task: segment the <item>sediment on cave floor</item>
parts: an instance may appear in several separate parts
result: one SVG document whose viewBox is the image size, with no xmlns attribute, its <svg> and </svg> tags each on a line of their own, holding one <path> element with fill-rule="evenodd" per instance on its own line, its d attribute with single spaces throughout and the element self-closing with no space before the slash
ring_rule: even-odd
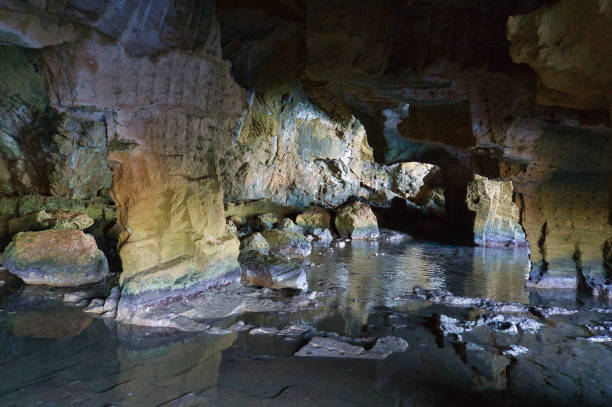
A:
<svg viewBox="0 0 612 407">
<path fill-rule="evenodd" d="M 367 0 L 358 2 L 197 0 L 67 1 L 8 0 L 0 3 L 0 336 L 7 345 L 0 356 L 9 378 L 0 387 L 1 405 L 36 405 L 49 395 L 49 405 L 231 405 L 270 404 L 367 405 L 504 404 L 609 405 L 612 400 L 606 381 L 611 375 L 608 351 L 612 338 L 612 139 L 612 2 L 608 0 L 520 0 L 448 2 Z M 99 370 L 88 365 L 97 352 L 105 357 Z"/>
</svg>

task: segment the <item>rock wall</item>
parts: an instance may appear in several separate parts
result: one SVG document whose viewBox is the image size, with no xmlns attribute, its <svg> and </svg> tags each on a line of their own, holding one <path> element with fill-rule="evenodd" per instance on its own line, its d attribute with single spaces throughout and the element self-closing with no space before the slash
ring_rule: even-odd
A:
<svg viewBox="0 0 612 407">
<path fill-rule="evenodd" d="M 125 50 L 95 33 L 77 43 L 53 48 L 42 51 L 52 104 L 60 109 L 103 113 L 107 129 L 109 150 L 108 158 L 113 167 L 112 195 L 117 207 L 118 222 L 122 228 L 119 241 L 123 270 L 120 281 L 123 288 L 118 317 L 126 319 L 141 302 L 156 301 L 177 295 L 186 295 L 201 288 L 224 273 L 237 269 L 238 239 L 226 233 L 223 206 L 223 192 L 217 168 L 218 158 L 231 142 L 231 136 L 244 107 L 244 93 L 229 76 L 229 65 L 217 56 L 201 52 L 170 51 L 154 59 L 130 56 Z"/>
</svg>

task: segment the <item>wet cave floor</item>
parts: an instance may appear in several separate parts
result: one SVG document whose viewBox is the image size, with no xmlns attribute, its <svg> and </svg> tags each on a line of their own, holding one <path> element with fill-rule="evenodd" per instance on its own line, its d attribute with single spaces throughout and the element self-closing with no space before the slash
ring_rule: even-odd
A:
<svg viewBox="0 0 612 407">
<path fill-rule="evenodd" d="M 460 247 L 417 241 L 351 243 L 342 248 L 316 244 L 310 257 L 309 293 L 291 295 L 243 286 L 236 282 L 195 300 L 174 304 L 172 311 L 148 315 L 142 320 L 171 320 L 191 331 L 127 325 L 89 315 L 61 302 L 62 294 L 54 290 L 28 287 L 4 293 L 0 300 L 0 406 L 342 406 L 521 405 L 612 405 L 612 311 L 607 303 L 564 291 L 527 291 L 523 286 L 529 263 L 527 250 Z M 402 344 L 377 353 L 379 342 Z"/>
</svg>

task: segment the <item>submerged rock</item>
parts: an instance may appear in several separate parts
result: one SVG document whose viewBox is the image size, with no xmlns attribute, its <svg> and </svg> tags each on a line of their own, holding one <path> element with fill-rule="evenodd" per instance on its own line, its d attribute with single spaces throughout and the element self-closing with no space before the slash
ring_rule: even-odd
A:
<svg viewBox="0 0 612 407">
<path fill-rule="evenodd" d="M 78 230 L 48 230 L 39 232 L 22 232 L 16 235 L 5 251 L 3 261 L 10 272 L 18 276 L 28 284 L 43 284 L 60 287 L 67 287 L 84 285 L 99 282 L 108 275 L 108 264 L 103 252 L 99 250 L 93 237 Z"/>
<path fill-rule="evenodd" d="M 94 224 L 94 220 L 86 214 L 71 211 L 47 210 L 38 211 L 16 218 L 10 219 L 8 223 L 9 227 L 9 233 L 13 235 L 20 232 L 29 231 L 38 231 L 50 229 L 57 230 L 83 230 L 89 228 Z"/>
<path fill-rule="evenodd" d="M 296 224 L 302 227 L 307 232 L 312 232 L 316 229 L 330 229 L 331 225 L 331 217 L 328 211 L 323 208 L 317 207 L 312 207 L 303 213 L 299 214 L 296 218 Z"/>
<path fill-rule="evenodd" d="M 364 240 L 377 239 L 379 235 L 378 225 L 376 217 L 368 205 L 358 201 L 346 204 L 339 208 L 335 220 L 335 226 L 342 237 L 349 238 L 356 240 Z"/>
<path fill-rule="evenodd" d="M 299 233 L 283 230 L 268 230 L 261 233 L 270 246 L 270 252 L 277 255 L 294 258 L 308 256 L 311 252 L 312 248 L 311 244 L 306 237 Z"/>
<path fill-rule="evenodd" d="M 242 268 L 241 280 L 244 284 L 275 289 L 281 289 L 286 288 L 300 290 L 306 290 L 308 287 L 306 276 L 305 266 L 279 256 L 262 254 L 255 251 L 251 251 L 242 256 L 241 261 L 241 270 Z"/>
<path fill-rule="evenodd" d="M 389 337 L 379 338 L 371 349 L 367 350 L 360 346 L 353 345 L 343 341 L 326 337 L 315 337 L 298 351 L 294 356 L 321 357 L 350 358 L 365 359 L 384 359 L 391 354 L 397 352 L 403 352 L 408 348 L 408 344 L 401 338 L 388 336 Z"/>
</svg>

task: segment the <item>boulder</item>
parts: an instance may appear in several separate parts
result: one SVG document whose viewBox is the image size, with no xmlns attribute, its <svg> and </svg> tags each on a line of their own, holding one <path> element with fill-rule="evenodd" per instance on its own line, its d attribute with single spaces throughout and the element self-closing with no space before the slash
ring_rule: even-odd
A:
<svg viewBox="0 0 612 407">
<path fill-rule="evenodd" d="M 270 253 L 291 258 L 308 256 L 311 252 L 312 248 L 311 244 L 305 236 L 299 233 L 283 230 L 268 230 L 261 233 L 270 246 Z"/>
<path fill-rule="evenodd" d="M 273 213 L 262 214 L 257 216 L 255 220 L 255 224 L 254 225 L 256 229 L 261 231 L 265 230 L 269 230 L 273 228 L 277 224 L 281 221 L 282 217 L 280 215 Z"/>
<path fill-rule="evenodd" d="M 10 219 L 8 223 L 9 227 L 9 233 L 12 235 L 22 232 L 29 231 L 38 231 L 50 229 L 57 230 L 84 230 L 90 227 L 94 224 L 94 220 L 89 216 L 83 213 L 69 211 L 53 210 L 41 210 L 16 218 Z"/>
<path fill-rule="evenodd" d="M 17 234 L 4 252 L 3 262 L 10 272 L 18 276 L 27 284 L 42 284 L 60 287 L 69 287 L 97 283 L 108 275 L 108 264 L 103 252 L 99 250 L 93 237 L 78 230 L 48 230 L 37 232 L 22 232 Z"/>
<path fill-rule="evenodd" d="M 299 214 L 296 218 L 296 224 L 302 227 L 306 232 L 311 232 L 315 229 L 329 229 L 331 226 L 331 217 L 328 211 L 323 208 L 317 207 L 310 207 L 306 212 Z"/>
<path fill-rule="evenodd" d="M 281 289 L 286 288 L 300 290 L 306 290 L 308 287 L 305 268 L 306 266 L 279 256 L 262 254 L 255 251 L 250 251 L 242 258 L 241 270 L 242 268 L 241 279 L 242 283 L 255 286 L 276 289 Z"/>
<path fill-rule="evenodd" d="M 304 233 L 304 229 L 300 226 L 296 225 L 292 220 L 288 218 L 285 218 L 279 223 L 278 228 L 280 230 L 285 230 L 303 234 Z"/>
<path fill-rule="evenodd" d="M 335 220 L 335 224 L 338 231 L 342 237 L 357 240 L 364 240 L 377 239 L 379 235 L 378 225 L 376 217 L 368 205 L 358 201 L 348 203 L 339 208 Z"/>
<path fill-rule="evenodd" d="M 258 252 L 262 254 L 268 254 L 270 250 L 270 247 L 267 241 L 260 232 L 256 232 L 245 238 L 240 244 L 240 250 L 241 254 L 246 253 L 250 251 L 254 251 Z"/>
</svg>

